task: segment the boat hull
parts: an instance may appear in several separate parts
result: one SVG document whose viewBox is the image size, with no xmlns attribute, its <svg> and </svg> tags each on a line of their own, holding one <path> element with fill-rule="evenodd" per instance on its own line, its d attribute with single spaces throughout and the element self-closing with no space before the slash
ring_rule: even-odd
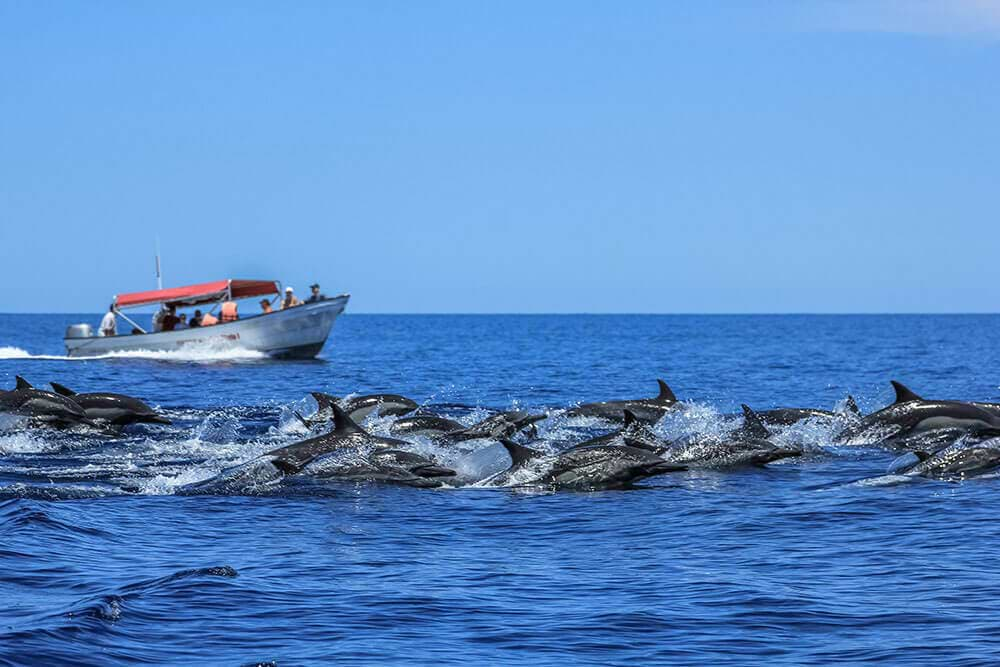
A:
<svg viewBox="0 0 1000 667">
<path fill-rule="evenodd" d="M 174 331 L 106 337 L 63 338 L 68 356 L 94 356 L 123 351 L 175 351 L 193 347 L 241 348 L 261 352 L 275 358 L 308 359 L 315 357 L 322 349 L 337 317 L 343 312 L 349 298 L 346 294 L 329 299 L 284 310 L 242 318 L 234 322 Z"/>
</svg>

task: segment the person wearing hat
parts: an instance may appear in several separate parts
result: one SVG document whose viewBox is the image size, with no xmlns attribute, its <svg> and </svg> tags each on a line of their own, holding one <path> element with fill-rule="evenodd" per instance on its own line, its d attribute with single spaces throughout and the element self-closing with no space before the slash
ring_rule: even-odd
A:
<svg viewBox="0 0 1000 667">
<path fill-rule="evenodd" d="M 285 296 L 282 302 L 281 309 L 283 310 L 292 307 L 302 305 L 303 302 L 294 295 L 294 290 L 291 286 L 285 287 Z"/>
<path fill-rule="evenodd" d="M 262 312 L 265 314 L 273 312 L 269 299 L 263 298 L 265 299 L 261 299 L 260 304 Z"/>
<path fill-rule="evenodd" d="M 306 303 L 313 303 L 325 300 L 326 296 L 320 293 L 320 285 L 317 283 L 315 283 L 311 285 L 310 284 L 311 294 L 306 300 Z"/>
</svg>

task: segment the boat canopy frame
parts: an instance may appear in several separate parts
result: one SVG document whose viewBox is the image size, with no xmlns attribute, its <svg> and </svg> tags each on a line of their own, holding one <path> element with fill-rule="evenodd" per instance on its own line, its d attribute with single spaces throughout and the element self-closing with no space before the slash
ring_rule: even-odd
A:
<svg viewBox="0 0 1000 667">
<path fill-rule="evenodd" d="M 276 280 L 225 279 L 211 282 L 179 287 L 115 295 L 113 302 L 113 312 L 131 324 L 143 333 L 149 333 L 121 311 L 125 309 L 155 304 L 165 304 L 176 307 L 200 305 L 260 296 L 280 295 L 280 282 Z"/>
</svg>

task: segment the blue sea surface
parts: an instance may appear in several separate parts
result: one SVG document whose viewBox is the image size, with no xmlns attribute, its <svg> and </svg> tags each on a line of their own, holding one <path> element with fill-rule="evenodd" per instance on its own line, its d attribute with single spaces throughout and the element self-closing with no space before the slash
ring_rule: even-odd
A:
<svg viewBox="0 0 1000 667">
<path fill-rule="evenodd" d="M 421 489 L 347 483 L 317 495 L 176 497 L 174 489 L 301 437 L 292 410 L 313 411 L 310 390 L 337 394 L 395 392 L 470 422 L 494 409 L 561 409 L 580 402 L 655 395 L 660 376 L 696 408 L 687 422 L 658 428 L 709 428 L 741 405 L 833 407 L 851 393 L 866 413 L 892 401 L 891 378 L 929 397 L 1000 401 L 1000 316 L 403 316 L 346 314 L 316 362 L 275 362 L 238 354 L 134 355 L 88 360 L 66 360 L 60 338 L 68 323 L 100 320 L 96 315 L 0 315 L 0 385 L 12 388 L 17 373 L 39 386 L 53 380 L 78 390 L 118 391 L 143 398 L 175 420 L 174 426 L 133 426 L 121 437 L 14 431 L 0 436 L 0 664 L 330 664 L 845 664 L 979 665 L 1000 661 L 999 479 L 881 485 L 855 482 L 882 475 L 896 454 L 870 446 L 832 446 L 830 432 L 804 430 L 808 455 L 759 468 L 671 473 L 627 491 L 531 493 L 509 489 Z M 484 442 L 452 463 L 466 471 L 502 469 L 509 461 L 499 444 Z M 542 426 L 542 439 L 572 439 L 579 429 L 555 416 Z M 129 495 L 100 493 L 117 485 L 138 489 Z M 384 430 L 388 421 L 373 417 L 367 427 Z"/>
</svg>

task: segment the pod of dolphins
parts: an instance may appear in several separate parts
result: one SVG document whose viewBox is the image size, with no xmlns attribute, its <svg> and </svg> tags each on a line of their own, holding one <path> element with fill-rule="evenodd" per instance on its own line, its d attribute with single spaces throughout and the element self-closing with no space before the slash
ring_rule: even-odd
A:
<svg viewBox="0 0 1000 667">
<path fill-rule="evenodd" d="M 100 392 L 79 394 L 58 383 L 51 383 L 53 391 L 42 390 L 34 387 L 21 376 L 17 376 L 15 389 L 8 391 L 0 391 L 0 413 L 26 418 L 30 426 L 39 427 L 67 428 L 81 425 L 101 429 L 119 429 L 130 424 L 143 423 L 171 424 L 170 420 L 158 414 L 141 400 L 121 394 Z"/>
<path fill-rule="evenodd" d="M 849 395 L 840 411 L 786 407 L 756 412 L 746 405 L 724 433 L 700 434 L 668 441 L 652 429 L 665 414 L 685 411 L 690 406 L 677 398 L 662 379 L 656 397 L 586 403 L 554 413 L 569 417 L 592 418 L 617 424 L 614 430 L 555 451 L 532 446 L 538 423 L 551 415 L 517 410 L 500 412 L 470 426 L 443 416 L 424 412 L 414 400 L 395 394 L 376 394 L 343 398 L 313 391 L 318 411 L 307 418 L 296 412 L 297 419 L 312 433 L 309 438 L 272 450 L 206 480 L 178 488 L 180 495 L 264 493 L 283 485 L 309 485 L 331 480 L 386 483 L 429 488 L 454 485 L 459 473 L 430 457 L 412 451 L 413 441 L 406 438 L 425 438 L 447 447 L 475 440 L 500 442 L 510 456 L 510 466 L 499 473 L 458 486 L 531 488 L 580 491 L 627 488 L 646 478 L 689 469 L 759 466 L 803 454 L 801 448 L 775 442 L 773 431 L 812 419 L 836 426 L 834 444 L 870 444 L 902 452 L 887 471 L 891 476 L 960 480 L 1000 470 L 1000 403 L 925 399 L 894 380 L 895 402 L 866 416 Z M 172 423 L 139 399 L 116 393 L 77 393 L 54 382 L 51 391 L 37 389 L 18 375 L 14 390 L 0 392 L 0 412 L 26 418 L 29 428 L 84 428 L 114 434 L 133 424 L 168 424 Z M 397 416 L 387 436 L 373 434 L 358 424 L 372 414 Z"/>
</svg>

